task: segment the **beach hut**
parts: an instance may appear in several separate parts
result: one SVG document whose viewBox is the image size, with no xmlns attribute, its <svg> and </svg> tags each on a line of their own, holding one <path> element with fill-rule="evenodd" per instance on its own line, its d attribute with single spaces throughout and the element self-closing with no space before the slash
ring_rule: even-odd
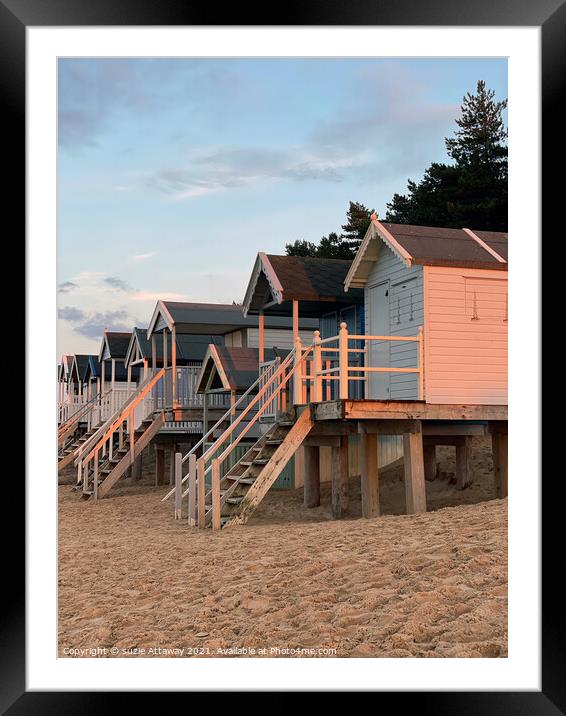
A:
<svg viewBox="0 0 566 716">
<path fill-rule="evenodd" d="M 187 303 L 158 301 L 145 336 L 143 329 L 136 329 L 130 334 L 105 334 L 99 357 L 101 365 L 110 364 L 114 378 L 112 394 L 119 389 L 117 382 L 122 370 L 129 394 L 114 415 L 108 428 L 81 447 L 78 463 L 79 477 L 85 493 L 102 498 L 149 444 L 154 443 L 157 452 L 156 469 L 156 484 L 164 483 L 164 450 L 176 451 L 182 437 L 190 450 L 202 444 L 204 397 L 196 391 L 196 382 L 209 344 L 249 345 L 260 341 L 256 320 L 244 318 L 239 305 Z M 267 324 L 269 332 L 267 340 L 287 345 L 292 344 L 291 319 L 276 317 Z M 211 400 L 206 412 L 211 421 L 219 420 L 231 406 L 226 396 L 219 395 Z M 142 375 L 137 385 L 132 385 L 134 369 Z M 309 334 L 314 322 L 305 321 L 303 328 Z M 192 430 L 196 423 L 199 430 Z M 105 390 L 103 380 L 102 395 Z"/>
<path fill-rule="evenodd" d="M 305 448 L 304 497 L 307 507 L 320 504 L 321 451 L 329 446 L 332 457 L 332 506 L 334 517 L 340 517 L 347 507 L 350 446 L 355 443 L 359 461 L 363 516 L 379 516 L 379 469 L 383 438 L 393 438 L 402 448 L 407 513 L 426 511 L 426 481 L 435 479 L 435 445 L 455 446 L 457 487 L 465 488 L 470 480 L 470 439 L 476 435 L 491 435 L 497 495 L 507 495 L 507 234 L 496 232 L 396 225 L 379 221 L 375 214 L 353 262 L 258 254 L 244 302 L 244 316 L 256 313 L 261 324 L 267 312 L 279 315 L 290 312 L 296 326 L 300 313 L 321 318 L 321 328 L 306 345 L 296 333 L 293 350 L 267 378 L 251 405 L 257 412 L 248 422 L 252 427 L 269 407 L 261 404 L 267 394 L 277 416 L 273 427 L 261 436 L 240 461 L 224 472 L 224 464 L 240 440 L 242 416 L 229 425 L 197 463 L 192 478 L 196 483 L 194 504 L 189 500 L 189 521 L 215 528 L 247 520 L 293 454 Z M 281 397 L 294 409 L 281 412 Z M 323 319 L 332 316 L 327 329 Z"/>
</svg>

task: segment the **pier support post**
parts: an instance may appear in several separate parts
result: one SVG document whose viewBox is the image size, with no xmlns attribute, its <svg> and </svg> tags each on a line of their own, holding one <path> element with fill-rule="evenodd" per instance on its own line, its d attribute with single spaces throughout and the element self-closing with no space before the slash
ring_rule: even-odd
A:
<svg viewBox="0 0 566 716">
<path fill-rule="evenodd" d="M 507 433 L 501 432 L 494 432 L 492 435 L 492 444 L 495 482 L 496 494 L 499 499 L 508 496 L 508 437 Z"/>
<path fill-rule="evenodd" d="M 319 448 L 311 446 L 304 446 L 304 461 L 305 465 L 304 476 L 304 503 L 305 507 L 310 508 L 316 507 L 320 505 L 320 465 Z"/>
<path fill-rule="evenodd" d="M 379 486 L 379 481 L 377 451 L 377 434 L 361 432 L 359 443 L 359 463 L 361 479 L 361 488 L 362 516 L 368 518 L 380 516 Z"/>
<path fill-rule="evenodd" d="M 404 455 L 404 473 L 407 514 L 413 514 L 426 512 L 426 499 L 423 450 L 422 429 L 420 421 L 416 421 L 415 431 L 404 433 L 403 437 Z"/>
<path fill-rule="evenodd" d="M 140 480 L 142 476 L 142 455 L 140 454 L 135 460 L 131 469 L 132 477 L 136 481 Z"/>
<path fill-rule="evenodd" d="M 432 444 L 424 444 L 423 448 L 424 468 L 426 481 L 434 481 L 436 478 L 437 469 L 436 456 L 436 445 Z"/>
<path fill-rule="evenodd" d="M 343 435 L 340 439 L 340 447 L 332 447 L 332 514 L 335 519 L 340 519 L 347 510 L 349 503 L 349 460 L 348 435 Z"/>
<path fill-rule="evenodd" d="M 165 472 L 165 453 L 163 448 L 156 446 L 155 450 L 156 462 L 156 475 L 155 482 L 156 486 L 160 486 L 164 484 Z"/>
<path fill-rule="evenodd" d="M 464 489 L 472 484 L 471 463 L 471 441 L 469 437 L 463 437 L 456 445 L 456 487 L 460 490 Z"/>
</svg>

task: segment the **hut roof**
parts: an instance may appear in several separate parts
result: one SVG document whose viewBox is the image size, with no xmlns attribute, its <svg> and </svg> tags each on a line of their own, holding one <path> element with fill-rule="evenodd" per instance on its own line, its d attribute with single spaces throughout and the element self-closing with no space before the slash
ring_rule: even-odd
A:
<svg viewBox="0 0 566 716">
<path fill-rule="evenodd" d="M 471 268 L 476 269 L 507 270 L 507 232 L 475 231 L 475 230 L 395 224 L 387 222 L 380 222 L 374 214 L 345 281 L 346 289 L 358 288 L 364 285 L 378 256 L 382 243 L 386 245 L 408 266 L 415 264 L 420 265 Z"/>
<path fill-rule="evenodd" d="M 301 302 L 299 313 L 302 317 L 317 317 L 339 305 L 345 306 L 363 302 L 363 291 L 345 293 L 343 284 L 352 262 L 348 260 L 292 256 L 284 256 L 259 253 L 247 288 L 243 307 L 246 314 L 256 314 L 261 310 L 265 310 L 267 315 L 274 313 L 290 315 L 290 301 L 297 300 Z"/>
</svg>

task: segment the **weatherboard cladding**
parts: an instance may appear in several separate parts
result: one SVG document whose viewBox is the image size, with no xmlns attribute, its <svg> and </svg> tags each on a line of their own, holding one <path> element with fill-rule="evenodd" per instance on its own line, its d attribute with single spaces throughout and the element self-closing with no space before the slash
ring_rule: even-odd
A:
<svg viewBox="0 0 566 716">
<path fill-rule="evenodd" d="M 418 334 L 418 325 L 424 325 L 424 308 L 423 269 L 421 265 L 407 267 L 387 246 L 383 245 L 366 283 L 365 320 L 366 334 L 372 335 L 371 311 L 383 310 L 383 307 L 370 305 L 370 291 L 373 286 L 388 282 L 389 286 L 389 335 L 413 336 Z M 389 374 L 387 395 L 373 394 L 370 377 L 370 398 L 387 398 L 399 400 L 413 400 L 418 398 L 418 382 L 416 374 L 393 374 Z M 417 367 L 418 358 L 416 342 L 391 342 L 388 346 L 390 367 L 403 368 Z"/>
<path fill-rule="evenodd" d="M 84 382 L 86 378 L 89 361 L 90 358 L 95 358 L 95 356 L 86 355 L 80 354 L 76 354 L 75 357 L 76 367 L 77 365 L 78 378 L 80 382 Z"/>
</svg>

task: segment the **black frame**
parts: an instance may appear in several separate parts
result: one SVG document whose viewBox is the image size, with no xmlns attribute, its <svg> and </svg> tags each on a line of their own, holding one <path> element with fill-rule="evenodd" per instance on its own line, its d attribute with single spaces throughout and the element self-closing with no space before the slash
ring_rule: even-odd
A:
<svg viewBox="0 0 566 716">
<path fill-rule="evenodd" d="M 543 145 L 544 228 L 548 228 L 560 210 L 563 179 L 554 177 L 553 167 L 564 155 L 564 116 L 560 109 L 561 90 L 566 77 L 566 3 L 562 0 L 498 0 L 474 0 L 430 0 L 423 2 L 408 0 L 350 0 L 341 4 L 319 0 L 303 0 L 300 4 L 292 1 L 285 4 L 283 12 L 259 10 L 253 5 L 229 4 L 222 7 L 221 25 L 403 25 L 542 26 L 542 82 L 543 132 L 548 139 Z M 171 0 L 0 0 L 0 91 L 3 101 L 4 150 L 14 152 L 10 178 L 5 187 L 5 203 L 20 220 L 25 216 L 25 26 L 120 25 L 216 25 L 220 14 L 212 4 L 190 4 Z M 560 509 L 564 483 L 560 466 L 552 482 L 552 496 L 542 499 L 545 515 L 543 538 L 549 557 L 542 562 L 545 568 L 542 607 L 542 692 L 406 693 L 377 693 L 379 707 L 388 696 L 395 708 L 408 706 L 411 699 L 422 712 L 438 714 L 549 714 L 566 713 L 566 633 L 560 575 L 563 561 L 560 551 L 563 544 L 562 515 L 552 520 L 551 507 Z M 5 541 L 4 560 L 3 621 L 0 636 L 0 708 L 2 713 L 27 714 L 91 713 L 108 705 L 107 693 L 55 692 L 25 692 L 25 612 L 24 561 L 14 548 L 24 545 L 23 519 L 18 521 L 19 540 L 14 539 L 14 530 Z M 15 504 L 15 489 L 23 499 L 23 481 L 10 483 L 9 502 Z M 113 700 L 131 707 L 132 694 L 112 693 Z M 143 693 L 146 707 L 157 702 L 155 693 Z M 556 559 L 550 552 L 555 545 L 559 555 Z M 562 228 L 557 241 L 564 241 Z M 12 239 L 10 249 L 18 245 Z"/>
</svg>

